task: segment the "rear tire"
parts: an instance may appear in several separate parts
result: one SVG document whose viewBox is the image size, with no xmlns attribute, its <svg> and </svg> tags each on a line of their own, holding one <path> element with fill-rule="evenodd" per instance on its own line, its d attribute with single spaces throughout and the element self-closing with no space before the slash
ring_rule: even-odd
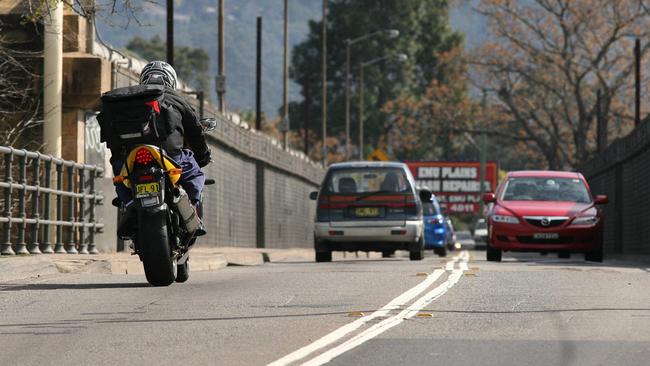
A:
<svg viewBox="0 0 650 366">
<path fill-rule="evenodd" d="M 331 262 L 332 260 L 332 252 L 330 251 L 326 251 L 328 252 L 316 252 L 315 255 L 315 261 L 320 263 L 321 262 Z"/>
<path fill-rule="evenodd" d="M 168 236 L 166 213 L 164 210 L 151 215 L 144 212 L 139 212 L 138 233 L 136 240 L 140 241 L 139 246 L 142 250 L 142 258 L 145 275 L 148 282 L 154 286 L 168 286 L 174 282 L 176 276 L 177 268 L 176 263 L 171 258 Z"/>
<path fill-rule="evenodd" d="M 602 243 L 599 245 L 597 249 L 585 253 L 585 259 L 586 261 L 595 262 L 603 262 L 604 256 L 603 252 Z"/>
<path fill-rule="evenodd" d="M 502 250 L 494 248 L 488 242 L 486 249 L 486 255 L 487 261 L 496 262 L 501 262 L 502 258 Z"/>
<path fill-rule="evenodd" d="M 410 251 L 409 254 L 409 258 L 411 261 L 418 260 L 422 260 L 424 256 L 424 250 L 419 250 L 421 251 Z"/>
<path fill-rule="evenodd" d="M 443 246 L 444 247 L 438 248 L 434 248 L 434 253 L 438 255 L 440 257 L 446 257 L 447 253 L 447 248 Z"/>
<path fill-rule="evenodd" d="M 184 264 L 180 265 L 177 266 L 177 273 L 175 281 L 181 283 L 188 281 L 190 269 L 189 261 L 189 257 L 188 257 L 185 262 Z"/>
<path fill-rule="evenodd" d="M 410 250 L 409 253 L 409 258 L 411 261 L 418 260 L 422 260 L 424 257 L 424 239 L 422 236 L 414 249 L 413 247 L 411 248 L 416 250 Z"/>
<path fill-rule="evenodd" d="M 390 250 L 388 251 L 382 251 L 382 258 L 388 258 L 392 257 L 395 253 L 395 251 Z"/>
</svg>

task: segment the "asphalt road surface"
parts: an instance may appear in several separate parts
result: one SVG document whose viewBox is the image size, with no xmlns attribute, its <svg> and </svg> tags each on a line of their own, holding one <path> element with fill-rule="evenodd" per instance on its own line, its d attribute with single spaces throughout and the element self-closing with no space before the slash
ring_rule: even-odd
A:
<svg viewBox="0 0 650 366">
<path fill-rule="evenodd" d="M 400 253 L 392 259 L 369 259 L 350 256 L 345 260 L 319 265 L 311 261 L 270 264 L 252 267 L 229 267 L 217 272 L 192 273 L 189 282 L 164 288 L 148 287 L 143 275 L 69 274 L 44 277 L 34 280 L 0 284 L 0 365 L 298 365 L 526 365 L 650 365 L 650 269 L 639 262 L 610 261 L 603 264 L 588 264 L 579 255 L 569 260 L 532 254 L 505 256 L 502 263 L 485 263 L 484 252 L 454 252 L 444 259 L 428 255 L 423 261 L 411 262 Z"/>
</svg>

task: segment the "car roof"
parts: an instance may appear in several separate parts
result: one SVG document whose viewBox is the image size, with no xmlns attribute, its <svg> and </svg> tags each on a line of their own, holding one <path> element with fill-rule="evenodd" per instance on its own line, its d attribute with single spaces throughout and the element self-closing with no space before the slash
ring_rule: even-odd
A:
<svg viewBox="0 0 650 366">
<path fill-rule="evenodd" d="M 514 171 L 508 173 L 508 177 L 531 177 L 554 178 L 575 178 L 584 179 L 581 173 L 574 172 L 560 171 L 540 170 L 530 170 L 526 171 Z"/>
<path fill-rule="evenodd" d="M 371 161 L 354 161 L 350 162 L 336 163 L 329 166 L 329 169 L 336 169 L 359 168 L 404 168 L 404 169 L 408 168 L 406 164 L 399 162 L 372 161 Z"/>
</svg>

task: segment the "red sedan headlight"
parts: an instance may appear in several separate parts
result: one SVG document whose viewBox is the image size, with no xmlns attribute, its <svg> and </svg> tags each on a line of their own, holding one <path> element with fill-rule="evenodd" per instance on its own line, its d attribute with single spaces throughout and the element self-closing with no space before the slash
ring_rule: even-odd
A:
<svg viewBox="0 0 650 366">
<path fill-rule="evenodd" d="M 571 225 L 576 226 L 591 226 L 595 225 L 599 222 L 599 218 L 596 216 L 584 216 L 580 217 L 576 217 L 571 224 Z"/>
</svg>

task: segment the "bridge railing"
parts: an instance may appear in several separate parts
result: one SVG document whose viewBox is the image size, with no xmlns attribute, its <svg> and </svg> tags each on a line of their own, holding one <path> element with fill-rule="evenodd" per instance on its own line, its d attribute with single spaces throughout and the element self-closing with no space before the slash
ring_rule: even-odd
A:
<svg viewBox="0 0 650 366">
<path fill-rule="evenodd" d="M 104 224 L 96 221 L 95 208 L 103 203 L 103 196 L 96 191 L 96 181 L 103 173 L 102 168 L 64 160 L 40 153 L 0 146 L 0 154 L 2 158 L 0 165 L 0 190 L 4 191 L 0 199 L 0 223 L 2 230 L 0 237 L 0 254 L 4 255 L 49 253 L 96 254 L 95 234 L 103 229 Z"/>
</svg>

